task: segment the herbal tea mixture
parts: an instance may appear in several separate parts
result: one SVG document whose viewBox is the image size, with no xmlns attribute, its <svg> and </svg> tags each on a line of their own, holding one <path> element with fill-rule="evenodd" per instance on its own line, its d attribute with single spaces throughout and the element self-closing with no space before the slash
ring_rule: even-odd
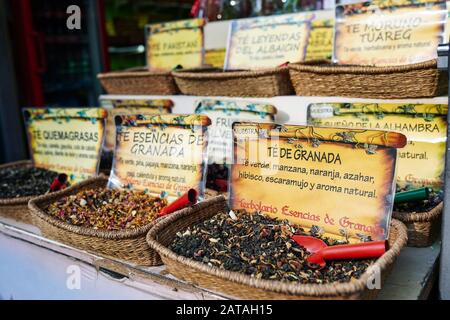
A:
<svg viewBox="0 0 450 320">
<path fill-rule="evenodd" d="M 6 168 L 0 170 L 0 199 L 7 199 L 43 195 L 48 191 L 53 181 L 58 175 L 58 173 L 44 169 L 29 167 L 12 167 Z"/>
<path fill-rule="evenodd" d="M 50 215 L 73 225 L 104 230 L 120 230 L 137 228 L 148 224 L 157 218 L 161 209 L 167 205 L 166 200 L 149 196 L 144 191 L 134 191 L 110 189 L 103 188 L 101 189 L 93 189 L 81 191 L 75 195 L 67 196 L 48 206 L 46 210 Z"/>
<path fill-rule="evenodd" d="M 231 211 L 230 214 L 220 213 L 212 218 L 178 233 L 171 246 L 172 250 L 178 254 L 206 264 L 230 271 L 241 272 L 259 279 L 266 279 L 318 284 L 336 282 L 347 282 L 360 277 L 374 260 L 361 260 L 337 261 L 329 262 L 323 270 L 316 270 L 307 264 L 306 259 L 309 253 L 290 238 L 295 234 L 306 234 L 302 229 L 291 224 L 286 220 L 273 219 L 259 213 L 247 214 L 244 210 L 236 213 Z M 329 239 L 322 238 L 327 244 L 332 245 L 337 243 Z"/>
</svg>

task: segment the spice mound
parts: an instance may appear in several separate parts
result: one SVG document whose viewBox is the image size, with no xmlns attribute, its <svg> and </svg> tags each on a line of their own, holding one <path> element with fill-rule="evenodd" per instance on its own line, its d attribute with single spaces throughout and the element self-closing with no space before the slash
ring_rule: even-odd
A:
<svg viewBox="0 0 450 320">
<path fill-rule="evenodd" d="M 273 219 L 259 213 L 249 214 L 245 212 L 230 212 L 230 214 L 220 213 L 212 218 L 178 233 L 171 245 L 171 250 L 178 254 L 206 264 L 226 270 L 243 273 L 259 279 L 264 279 L 297 282 L 304 284 L 319 284 L 337 282 L 348 282 L 361 276 L 374 260 L 354 260 L 329 262 L 325 268 L 320 270 L 313 268 L 306 261 L 309 253 L 292 240 L 291 236 L 295 234 L 306 234 L 303 229 L 291 224 L 286 220 Z M 336 242 L 325 238 L 320 238 L 330 245 L 336 244 Z"/>
<path fill-rule="evenodd" d="M 148 224 L 157 218 L 161 209 L 167 205 L 166 200 L 150 196 L 142 191 L 133 191 L 110 189 L 103 188 L 101 189 L 93 189 L 81 191 L 75 195 L 67 196 L 53 203 L 46 208 L 48 214 L 73 225 L 102 230 L 115 230 L 134 229 Z"/>
<path fill-rule="evenodd" d="M 58 173 L 44 169 L 29 167 L 20 167 L 15 168 L 11 168 L 0 169 L 0 199 L 10 199 L 14 198 L 36 196 L 45 194 L 49 189 L 53 180 L 58 176 Z"/>
</svg>

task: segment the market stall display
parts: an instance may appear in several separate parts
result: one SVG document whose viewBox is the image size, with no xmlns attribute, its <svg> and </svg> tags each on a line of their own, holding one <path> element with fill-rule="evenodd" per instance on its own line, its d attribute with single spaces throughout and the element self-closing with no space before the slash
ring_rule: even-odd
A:
<svg viewBox="0 0 450 320">
<path fill-rule="evenodd" d="M 105 189 L 108 183 L 108 179 L 104 177 L 96 177 L 73 186 L 57 194 L 46 195 L 30 201 L 29 208 L 33 215 L 34 222 L 45 237 L 94 253 L 131 262 L 135 264 L 149 266 L 162 264 L 159 255 L 148 247 L 145 238 L 148 231 L 157 220 L 160 210 L 167 204 L 164 200 L 149 196 L 143 193 L 134 193 L 130 191 L 109 191 Z M 108 200 L 113 200 L 112 204 Z"/>
<path fill-rule="evenodd" d="M 188 281 L 241 298 L 367 298 L 376 296 L 376 291 L 367 291 L 367 281 L 374 267 L 386 274 L 401 249 L 407 242 L 406 228 L 399 222 L 391 219 L 396 150 L 405 146 L 407 137 L 397 133 L 380 131 L 339 129 L 238 122 L 233 125 L 234 149 L 230 180 L 230 212 L 223 197 L 215 198 L 193 208 L 179 211 L 150 230 L 147 239 L 151 247 L 158 251 L 171 273 Z M 316 251 L 296 238 L 297 235 L 309 235 L 323 240 L 329 245 L 354 244 L 345 250 L 346 255 L 334 255 L 342 259 L 359 256 L 369 258 L 382 257 L 375 261 L 356 260 L 325 262 L 311 260 Z M 361 245 L 376 247 L 376 252 L 360 251 Z M 332 202 L 331 206 L 316 201 L 325 198 Z M 389 240 L 390 249 L 385 253 L 385 240 Z M 348 179 L 353 181 L 352 187 L 348 187 Z M 383 251 L 378 249 L 381 241 Z"/>
<path fill-rule="evenodd" d="M 408 137 L 408 144 L 398 155 L 398 166 L 396 174 L 397 193 L 395 198 L 394 217 L 406 223 L 408 227 L 409 245 L 413 246 L 422 247 L 431 245 L 439 235 L 440 217 L 442 210 L 442 194 L 440 190 L 444 185 L 444 166 L 443 159 L 445 152 L 447 125 L 447 105 L 433 104 L 415 104 L 406 100 L 401 103 L 319 103 L 308 105 L 308 123 L 320 126 L 393 130 L 402 132 Z"/>
<path fill-rule="evenodd" d="M 207 156 L 207 130 L 211 123 L 210 119 L 203 115 L 172 114 L 158 115 L 148 115 L 116 116 L 116 140 L 113 165 L 110 176 L 108 187 L 116 188 L 144 190 L 149 194 L 166 199 L 170 202 L 180 197 L 191 189 L 195 189 L 202 200 L 205 191 Z"/>
<path fill-rule="evenodd" d="M 427 247 L 433 245 L 438 237 L 439 237 L 441 224 L 441 218 L 443 210 L 443 204 L 442 202 L 430 210 L 421 212 L 409 212 L 393 211 L 393 217 L 401 221 L 406 225 L 408 233 L 408 246 L 417 247 Z"/>
<path fill-rule="evenodd" d="M 392 1 L 375 0 L 373 1 L 366 1 L 337 4 L 335 10 L 335 23 L 333 61 L 340 64 L 349 65 L 394 66 L 406 65 L 429 61 L 437 58 L 437 51 L 438 45 L 445 41 L 445 27 L 448 13 L 445 0 L 423 0 L 418 2 L 413 0 Z"/>
<path fill-rule="evenodd" d="M 102 149 L 105 137 L 107 111 L 101 108 L 28 108 L 23 110 L 26 130 L 31 157 L 33 164 L 37 167 L 50 170 L 67 175 L 70 185 L 98 175 L 100 165 Z"/>
<path fill-rule="evenodd" d="M 173 95 L 179 92 L 172 75 L 171 71 L 175 68 L 180 65 L 184 67 L 199 67 L 203 65 L 204 56 L 203 29 L 205 22 L 203 19 L 193 19 L 180 21 L 150 25 L 146 27 L 147 41 L 147 67 L 130 69 L 122 71 L 99 74 L 98 78 L 107 92 L 111 94 L 158 95 Z"/>
<path fill-rule="evenodd" d="M 424 188 L 420 189 L 414 189 L 402 192 L 396 194 L 396 203 L 394 207 L 393 217 L 401 221 L 406 225 L 408 232 L 408 246 L 417 247 L 426 247 L 432 245 L 440 235 L 441 219 L 443 210 L 442 191 L 436 192 L 429 188 Z M 411 193 L 415 194 L 416 197 L 411 197 Z M 425 192 L 422 190 L 430 190 L 432 191 Z M 424 195 L 416 195 L 421 193 Z M 402 197 L 404 199 L 397 199 Z"/>
<path fill-rule="evenodd" d="M 43 169 L 35 168 L 31 161 L 20 161 L 3 165 L 0 165 L 0 178 L 1 182 L 0 189 L 0 216 L 24 223 L 32 223 L 32 217 L 28 210 L 28 203 L 31 198 L 48 193 L 52 183 L 59 173 Z"/>
<path fill-rule="evenodd" d="M 150 266 L 160 265 L 161 261 L 158 254 L 149 248 L 145 240 L 146 232 L 163 216 L 197 201 L 197 195 L 204 196 L 204 152 L 206 148 L 205 132 L 210 122 L 209 118 L 199 115 L 150 115 L 116 115 L 115 154 L 110 178 L 96 177 L 74 185 L 60 193 L 42 196 L 29 203 L 29 208 L 33 214 L 34 220 L 44 236 L 93 253 L 126 261 L 139 265 Z M 148 168 L 159 167 L 158 175 L 154 170 L 153 178 L 149 176 Z M 151 155 L 154 162 L 148 161 Z M 184 176 L 179 174 L 184 170 Z"/>
<path fill-rule="evenodd" d="M 240 120 L 273 122 L 277 111 L 275 107 L 269 104 L 257 103 L 249 101 L 204 99 L 196 102 L 196 106 L 195 113 L 208 116 L 211 120 L 211 125 L 208 130 L 208 157 L 207 188 L 223 192 L 227 192 L 228 176 L 228 167 L 232 162 L 232 126 L 233 122 Z"/>
<path fill-rule="evenodd" d="M 335 11 L 316 11 L 237 19 L 213 27 L 203 18 L 150 24 L 145 27 L 146 67 L 98 74 L 98 79 L 109 95 L 99 100 L 103 108 L 28 108 L 23 110 L 31 160 L 0 166 L 0 215 L 39 227 L 42 238 L 88 255 L 138 270 L 152 281 L 149 270 L 158 270 L 162 280 L 173 278 L 220 296 L 242 299 L 375 299 L 383 286 L 404 246 L 426 247 L 439 241 L 444 194 L 448 104 L 438 97 L 448 92 L 448 74 L 438 68 L 437 48 L 447 36 L 448 7 L 443 0 L 403 0 L 397 3 L 375 1 L 336 5 Z M 201 0 L 194 3 L 193 16 L 203 16 Z M 205 31 L 224 33 L 217 37 Z M 229 5 L 236 8 L 249 1 Z"/>
<path fill-rule="evenodd" d="M 145 100 L 147 99 L 100 99 L 101 106 L 106 109 L 108 114 L 106 122 L 106 134 L 105 142 L 103 146 L 101 165 L 100 171 L 108 175 L 111 171 L 116 138 L 116 133 L 115 116 L 120 115 L 128 115 L 141 114 L 145 115 L 152 114 L 171 114 L 174 102 L 167 99 Z"/>
<path fill-rule="evenodd" d="M 50 108 L 46 109 L 29 108 L 23 110 L 31 158 L 31 160 L 2 165 L 0 171 L 2 190 L 0 215 L 28 224 L 33 224 L 33 220 L 28 208 L 28 201 L 35 197 L 59 191 L 67 186 L 91 177 L 97 175 L 104 132 L 104 119 L 106 115 L 101 108 L 79 109 Z"/>
<path fill-rule="evenodd" d="M 263 97 L 270 97 L 280 95 L 289 95 L 294 92 L 289 77 L 289 71 L 285 63 L 292 60 L 297 61 L 304 61 L 306 49 L 308 45 L 308 36 L 310 28 L 309 20 L 313 18 L 313 14 L 300 13 L 289 15 L 253 18 L 231 21 L 226 49 L 224 68 L 220 69 L 203 68 L 178 70 L 173 73 L 177 84 L 183 94 L 205 96 Z"/>
<path fill-rule="evenodd" d="M 403 224 L 395 220 L 392 221 L 389 239 L 390 250 L 379 259 L 371 263 L 369 269 L 361 269 L 358 279 L 354 279 L 350 282 L 333 281 L 332 277 L 326 281 L 315 280 L 311 275 L 317 273 L 313 271 L 307 272 L 302 276 L 291 272 L 287 277 L 292 277 L 288 283 L 277 280 L 267 280 L 249 275 L 238 271 L 239 266 L 246 265 L 254 268 L 246 255 L 245 249 L 237 249 L 236 264 L 233 271 L 225 270 L 221 261 L 213 258 L 208 261 L 197 251 L 192 255 L 198 254 L 193 259 L 177 253 L 173 248 L 185 238 L 190 238 L 193 230 L 221 217 L 227 216 L 229 211 L 225 198 L 221 196 L 206 201 L 191 208 L 179 211 L 157 224 L 148 232 L 147 239 L 149 245 L 159 253 L 169 272 L 179 278 L 208 289 L 221 292 L 233 297 L 244 299 L 368 299 L 376 297 L 377 290 L 369 290 L 367 284 L 373 276 L 374 269 L 381 271 L 381 279 L 385 278 L 389 273 L 401 249 L 406 243 L 407 239 L 406 230 Z M 227 245 L 224 235 L 218 232 L 218 239 L 210 238 L 208 234 L 206 240 L 193 240 L 194 247 L 202 250 L 198 243 L 207 242 L 210 246 L 219 248 Z M 283 241 L 291 260 L 286 268 L 290 270 L 295 268 L 299 263 L 293 252 L 299 253 L 292 249 L 302 250 Z M 269 246 L 268 241 L 274 236 L 273 231 L 265 231 L 270 233 L 267 240 L 262 240 L 262 244 Z M 269 254 L 265 253 L 268 260 L 265 270 L 270 270 Z M 230 223 L 231 216 L 228 221 L 221 220 L 225 223 Z M 345 270 L 345 266 L 340 265 L 341 270 Z M 257 249 L 249 247 L 250 252 Z M 319 277 L 324 276 L 319 271 Z M 281 256 L 278 261 L 283 262 Z M 253 232 L 253 228 L 248 229 Z"/>
</svg>

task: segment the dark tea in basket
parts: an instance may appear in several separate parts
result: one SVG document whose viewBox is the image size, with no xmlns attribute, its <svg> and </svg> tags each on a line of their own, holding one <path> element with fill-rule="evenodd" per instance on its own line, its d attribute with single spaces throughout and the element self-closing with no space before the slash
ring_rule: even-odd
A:
<svg viewBox="0 0 450 320">
<path fill-rule="evenodd" d="M 24 197 L 36 196 L 45 194 L 49 190 L 52 183 L 58 175 L 56 172 L 29 166 L 27 167 L 21 166 L 16 167 L 8 167 L 0 170 L 0 199 L 8 199 Z"/>
<path fill-rule="evenodd" d="M 322 239 L 329 245 L 336 245 L 346 243 L 346 241 L 338 241 L 323 237 L 320 228 L 313 228 L 310 233 L 306 233 L 302 228 L 290 223 L 286 220 L 279 220 L 271 218 L 259 213 L 249 214 L 244 211 L 231 212 L 229 214 L 220 213 L 210 219 L 177 233 L 177 236 L 171 244 L 171 249 L 178 254 L 221 269 L 243 273 L 259 279 L 290 281 L 302 283 L 317 283 L 348 282 L 359 278 L 374 261 L 369 259 L 361 260 L 334 261 L 328 263 L 324 269 L 319 270 L 314 266 L 309 265 L 306 261 L 310 253 L 296 243 L 291 237 L 296 234 L 305 235 L 311 235 Z"/>
</svg>

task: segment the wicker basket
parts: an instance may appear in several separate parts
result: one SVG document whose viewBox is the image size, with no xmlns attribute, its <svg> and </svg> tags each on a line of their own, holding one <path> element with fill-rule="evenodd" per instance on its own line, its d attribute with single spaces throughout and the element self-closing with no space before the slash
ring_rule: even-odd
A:
<svg viewBox="0 0 450 320">
<path fill-rule="evenodd" d="M 97 76 L 105 90 L 110 94 L 137 95 L 174 95 L 180 93 L 170 72 L 150 71 L 145 68 L 135 68 L 117 72 L 112 72 L 100 74 Z"/>
<path fill-rule="evenodd" d="M 297 96 L 337 96 L 363 98 L 395 99 L 408 98 L 433 97 L 447 93 L 448 81 L 446 73 L 438 70 L 436 60 L 408 65 L 383 67 L 334 65 L 328 61 L 318 60 L 303 63 L 289 64 L 290 76 L 296 92 Z"/>
<path fill-rule="evenodd" d="M 29 202 L 29 208 L 34 217 L 34 222 L 45 237 L 96 254 L 126 261 L 139 265 L 146 266 L 154 266 L 161 265 L 162 261 L 157 253 L 149 247 L 146 241 L 146 235 L 149 229 L 155 224 L 157 220 L 148 225 L 132 230 L 115 231 L 95 230 L 90 228 L 75 226 L 48 215 L 44 210 L 45 207 L 63 197 L 75 194 L 82 190 L 100 188 L 106 187 L 108 180 L 104 177 L 96 177 L 77 184 L 57 194 L 52 194 L 39 197 L 34 199 Z"/>
<path fill-rule="evenodd" d="M 294 94 L 294 90 L 290 81 L 289 75 L 289 71 L 288 67 L 254 71 L 228 71 L 224 72 L 219 69 L 189 69 L 177 71 L 172 73 L 181 92 L 186 95 L 209 96 L 251 97 L 269 97 Z"/>
<path fill-rule="evenodd" d="M 169 272 L 179 278 L 199 286 L 235 297 L 246 299 L 367 299 L 376 297 L 378 290 L 368 290 L 366 284 L 372 274 L 368 271 L 358 280 L 347 283 L 342 283 L 318 285 L 303 285 L 278 281 L 260 280 L 240 273 L 227 271 L 198 262 L 176 254 L 172 251 L 168 247 L 178 232 L 188 227 L 210 218 L 216 214 L 227 209 L 226 201 L 223 195 L 201 203 L 193 207 L 181 210 L 173 214 L 166 219 L 156 224 L 148 233 L 147 240 L 150 246 L 159 253 Z M 407 243 L 407 235 L 405 226 L 397 220 L 393 220 L 389 240 L 391 248 L 387 253 L 377 260 L 374 266 L 380 268 L 382 282 L 389 273 L 401 249 Z"/>
<path fill-rule="evenodd" d="M 441 220 L 441 214 L 443 210 L 443 201 L 429 211 L 417 213 L 399 212 L 393 212 L 393 217 L 401 221 L 406 225 L 408 233 L 408 246 L 413 247 L 428 247 L 434 243 L 440 234 Z"/>
<path fill-rule="evenodd" d="M 34 197 L 20 197 L 22 198 L 8 199 L 0 199 L 0 216 L 15 220 L 24 223 L 29 224 L 33 224 L 32 216 L 28 209 L 28 202 Z M 33 167 L 32 161 L 28 160 L 24 160 L 20 161 L 2 165 L 0 165 L 0 169 L 4 169 L 18 167 Z"/>
</svg>

